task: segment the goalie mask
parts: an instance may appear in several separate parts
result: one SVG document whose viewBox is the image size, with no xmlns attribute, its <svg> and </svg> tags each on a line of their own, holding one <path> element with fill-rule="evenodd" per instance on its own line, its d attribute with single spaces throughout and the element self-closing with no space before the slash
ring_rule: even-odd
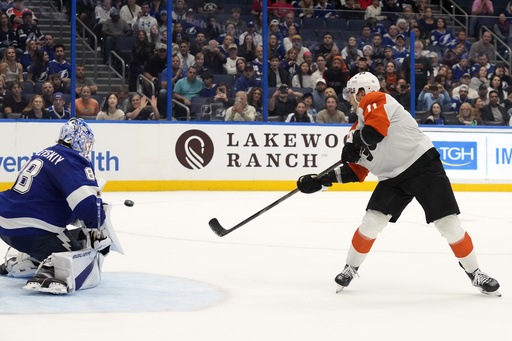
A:
<svg viewBox="0 0 512 341">
<path fill-rule="evenodd" d="M 61 140 L 65 143 L 69 145 L 70 148 L 79 152 L 81 156 L 89 160 L 89 155 L 93 148 L 94 142 L 94 135 L 91 129 L 83 119 L 72 118 L 62 126 L 59 136 L 59 141 Z"/>
<path fill-rule="evenodd" d="M 367 94 L 371 92 L 376 92 L 380 90 L 380 82 L 376 76 L 368 72 L 362 72 L 357 74 L 350 79 L 347 84 L 347 89 L 350 94 L 356 94 L 359 90 L 359 89 L 363 88 Z"/>
</svg>

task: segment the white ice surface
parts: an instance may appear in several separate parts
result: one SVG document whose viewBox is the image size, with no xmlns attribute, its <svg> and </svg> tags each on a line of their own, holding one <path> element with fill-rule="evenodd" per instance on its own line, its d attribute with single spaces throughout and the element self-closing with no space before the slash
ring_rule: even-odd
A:
<svg viewBox="0 0 512 341">
<path fill-rule="evenodd" d="M 415 201 L 407 208 L 398 223 L 389 225 L 379 237 L 356 278 L 344 292 L 336 294 L 333 278 L 343 267 L 348 246 L 364 212 L 370 192 L 328 192 L 310 195 L 298 194 L 225 237 L 219 238 L 208 227 L 208 220 L 216 216 L 224 227 L 230 228 L 285 194 L 281 192 L 180 192 L 104 193 L 104 200 L 113 204 L 113 222 L 125 251 L 124 257 L 112 252 L 105 261 L 103 281 L 98 287 L 65 296 L 49 296 L 21 290 L 24 280 L 0 277 L 0 341 L 47 339 L 78 340 L 176 340 L 180 341 L 211 340 L 243 341 L 252 340 L 430 340 L 510 340 L 512 333 L 510 319 L 512 308 L 512 265 L 510 193 L 456 193 L 462 213 L 460 217 L 464 227 L 472 237 L 482 269 L 500 281 L 503 298 L 484 296 L 475 289 L 454 258 L 449 247 L 433 226 L 426 224 L 420 207 Z M 134 200 L 135 206 L 130 208 L 123 206 L 124 199 Z M 0 254 L 4 254 L 8 247 L 0 241 Z"/>
</svg>

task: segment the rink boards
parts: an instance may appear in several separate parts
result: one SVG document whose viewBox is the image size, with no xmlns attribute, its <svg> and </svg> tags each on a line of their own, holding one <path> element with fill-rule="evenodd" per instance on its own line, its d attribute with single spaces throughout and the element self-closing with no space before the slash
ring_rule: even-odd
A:
<svg viewBox="0 0 512 341">
<path fill-rule="evenodd" d="M 109 181 L 105 189 L 112 191 L 183 190 L 291 190 L 298 176 L 308 173 L 317 173 L 335 163 L 339 158 L 343 143 L 343 138 L 349 129 L 348 125 L 246 124 L 173 123 L 99 122 L 90 122 L 96 141 L 92 159 L 97 175 Z M 448 174 L 456 190 L 485 191 L 512 191 L 512 132 L 509 127 L 495 128 L 420 127 L 431 138 L 439 151 Z M 31 155 L 56 142 L 62 122 L 11 121 L 0 124 L 0 186 L 2 190 L 10 187 L 19 171 Z M 337 185 L 333 190 L 370 190 L 375 186 L 376 178 L 370 175 L 365 183 L 359 184 Z"/>
</svg>

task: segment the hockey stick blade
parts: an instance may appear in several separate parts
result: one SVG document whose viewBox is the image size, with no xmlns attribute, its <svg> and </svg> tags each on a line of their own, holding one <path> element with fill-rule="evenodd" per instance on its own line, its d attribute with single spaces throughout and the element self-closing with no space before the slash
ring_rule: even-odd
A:
<svg viewBox="0 0 512 341">
<path fill-rule="evenodd" d="M 209 225 L 213 232 L 219 236 L 220 237 L 224 236 L 225 234 L 229 233 L 228 230 L 224 229 L 220 224 L 217 218 L 213 218 L 209 221 Z"/>
<path fill-rule="evenodd" d="M 213 232 L 220 237 L 222 237 L 228 234 L 249 222 L 289 198 L 300 191 L 297 188 L 282 197 L 264 208 L 238 224 L 232 228 L 228 229 L 223 228 L 217 219 L 213 218 L 209 221 L 209 225 Z M 343 162 L 340 160 L 327 169 L 322 172 L 317 175 L 322 176 L 341 165 Z"/>
</svg>

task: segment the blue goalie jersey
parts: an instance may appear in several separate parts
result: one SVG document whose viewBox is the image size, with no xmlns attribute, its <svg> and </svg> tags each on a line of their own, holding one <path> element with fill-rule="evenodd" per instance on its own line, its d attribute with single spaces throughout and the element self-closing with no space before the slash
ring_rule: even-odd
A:
<svg viewBox="0 0 512 341">
<path fill-rule="evenodd" d="M 21 171 L 15 183 L 11 189 L 0 193 L 0 235 L 15 236 L 48 233 L 61 233 L 66 226 L 76 218 L 83 220 L 88 228 L 96 228 L 98 224 L 98 214 L 97 197 L 99 189 L 91 162 L 87 160 L 76 151 L 63 145 L 57 144 L 34 155 Z M 105 216 L 102 207 L 99 215 L 101 224 Z"/>
</svg>

